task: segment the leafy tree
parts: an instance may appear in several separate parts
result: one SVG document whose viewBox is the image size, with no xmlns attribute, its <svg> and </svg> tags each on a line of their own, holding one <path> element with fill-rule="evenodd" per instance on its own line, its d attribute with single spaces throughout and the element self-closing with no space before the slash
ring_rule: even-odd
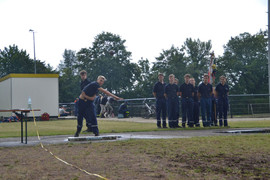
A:
<svg viewBox="0 0 270 180">
<path fill-rule="evenodd" d="M 77 60 L 75 51 L 65 49 L 63 56 L 63 60 L 61 62 L 58 67 L 60 73 L 59 84 L 59 102 L 63 103 L 64 102 L 73 102 L 75 98 L 79 96 L 80 92 L 80 85 L 79 87 L 80 82 L 80 78 L 77 71 L 76 64 Z"/>
<path fill-rule="evenodd" d="M 210 40 L 206 42 L 201 42 L 199 39 L 195 40 L 190 39 L 192 38 L 187 38 L 182 47 L 185 51 L 186 53 L 185 60 L 186 68 L 186 72 L 190 73 L 195 79 L 197 83 L 198 82 L 203 79 L 202 78 L 203 74 L 208 72 L 208 68 L 210 63 L 209 55 L 212 47 L 211 42 Z"/>
<path fill-rule="evenodd" d="M 182 78 L 187 71 L 186 70 L 185 58 L 184 57 L 185 53 L 184 53 L 183 49 L 180 49 L 177 47 L 172 46 L 169 50 L 163 50 L 159 57 L 156 58 L 157 62 L 152 63 L 154 64 L 152 70 L 154 75 L 155 74 L 157 78 L 158 71 L 159 72 L 165 73 L 165 81 L 168 82 L 168 75 L 170 74 L 174 74 L 177 79 L 178 77 L 179 81 L 182 81 L 183 78 Z"/>
<path fill-rule="evenodd" d="M 218 67 L 218 76 L 224 74 L 228 77 L 228 82 L 232 88 L 230 92 L 240 94 L 245 93 L 249 94 L 254 93 L 267 93 L 268 88 L 267 65 L 267 43 L 266 32 L 260 31 L 258 34 L 252 35 L 248 33 L 244 33 L 230 39 L 228 43 L 224 47 L 225 52 L 224 52 L 223 57 L 219 58 L 217 63 Z"/>
<path fill-rule="evenodd" d="M 136 76 L 136 81 L 133 92 L 131 93 L 127 92 L 129 95 L 129 99 L 130 97 L 135 98 L 140 98 L 151 97 L 152 95 L 153 82 L 155 82 L 154 78 L 153 80 L 153 75 L 151 72 L 150 63 L 148 59 L 144 59 L 142 58 L 138 61 L 137 65 L 138 63 L 137 69 L 138 67 L 138 73 Z"/>
<path fill-rule="evenodd" d="M 34 60 L 30 59 L 29 54 L 24 50 L 19 50 L 18 46 L 14 45 L 7 47 L 0 51 L 0 77 L 6 76 L 7 75 L 11 73 L 34 73 Z M 57 71 L 54 71 L 52 67 L 37 59 L 36 64 L 37 73 L 54 73 Z"/>
<path fill-rule="evenodd" d="M 107 32 L 103 32 L 95 37 L 92 47 L 87 48 L 83 48 L 77 53 L 78 61 L 78 65 L 79 69 L 85 69 L 88 73 L 91 78 L 95 80 L 98 75 L 103 75 L 109 80 L 103 86 L 109 90 L 114 92 L 114 93 L 118 94 L 125 91 L 132 90 L 133 85 L 136 80 L 135 73 L 136 75 L 137 66 L 135 63 L 131 63 L 131 52 L 127 51 L 124 44 L 126 41 L 121 39 L 119 35 L 117 35 Z"/>
</svg>

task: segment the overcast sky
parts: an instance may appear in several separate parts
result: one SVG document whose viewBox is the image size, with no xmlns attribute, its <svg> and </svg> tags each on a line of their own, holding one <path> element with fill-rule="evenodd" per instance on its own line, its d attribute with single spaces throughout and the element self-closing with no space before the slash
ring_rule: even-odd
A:
<svg viewBox="0 0 270 180">
<path fill-rule="evenodd" d="M 33 59 L 33 39 L 32 34 L 29 29 L 35 30 L 36 48 L 36 58 L 56 68 L 62 59 L 62 55 L 65 49 L 75 50 L 77 52 L 82 48 L 91 46 L 95 36 L 103 31 L 120 35 L 122 39 L 126 39 L 126 44 L 127 50 L 131 51 L 133 61 L 137 62 L 141 57 L 148 58 L 152 63 L 162 51 L 162 49 L 168 49 L 173 45 L 180 47 L 184 42 L 186 38 L 200 39 L 202 41 L 212 40 L 213 49 L 217 55 L 222 55 L 223 51 L 223 45 L 227 43 L 231 37 L 236 36 L 244 32 L 248 32 L 252 34 L 258 33 L 260 29 L 267 30 L 267 0 L 156 0 L 0 0 L 0 15 L 1 19 L 0 34 L 0 50 L 13 44 L 17 45 L 21 49 L 25 49 Z"/>
</svg>

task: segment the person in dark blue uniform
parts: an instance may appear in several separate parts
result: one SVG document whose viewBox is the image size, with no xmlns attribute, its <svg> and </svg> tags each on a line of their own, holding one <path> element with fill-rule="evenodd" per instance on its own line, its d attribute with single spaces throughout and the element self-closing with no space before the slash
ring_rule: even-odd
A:
<svg viewBox="0 0 270 180">
<path fill-rule="evenodd" d="M 193 85 L 194 89 L 193 104 L 193 117 L 192 115 L 193 121 L 196 127 L 200 127 L 199 118 L 199 106 L 200 106 L 198 98 L 198 86 L 196 86 L 196 82 L 194 78 L 190 78 L 190 83 Z"/>
<path fill-rule="evenodd" d="M 160 128 L 161 128 L 161 119 L 160 117 L 162 113 L 162 126 L 163 128 L 167 128 L 166 123 L 166 102 L 165 95 L 164 97 L 166 83 L 164 81 L 164 75 L 161 73 L 159 73 L 158 76 L 159 81 L 155 83 L 153 90 L 153 94 L 156 99 L 156 111 L 157 127 Z"/>
<path fill-rule="evenodd" d="M 216 96 L 218 97 L 218 101 L 219 119 L 219 125 L 222 126 L 224 126 L 223 125 L 222 116 L 223 118 L 225 127 L 228 126 L 227 116 L 228 106 L 228 101 L 229 87 L 226 83 L 226 77 L 224 76 L 220 76 L 220 82 L 216 87 L 215 92 L 216 90 Z"/>
<path fill-rule="evenodd" d="M 87 72 L 85 70 L 81 70 L 83 71 L 80 71 L 81 82 L 80 86 L 81 92 L 84 88 L 85 87 L 89 84 L 92 82 L 91 81 L 87 79 Z"/>
<path fill-rule="evenodd" d="M 102 88 L 101 87 L 106 79 L 104 76 L 98 76 L 97 81 L 95 81 L 87 85 L 83 90 L 79 98 L 78 112 L 77 123 L 77 130 L 74 136 L 74 137 L 78 137 L 81 131 L 83 123 L 82 124 L 83 118 L 84 117 L 88 122 L 88 119 L 91 123 L 91 126 L 92 130 L 95 135 L 95 136 L 99 136 L 98 124 L 97 123 L 95 107 L 93 103 L 94 100 L 98 92 L 99 91 L 100 91 L 110 96 L 111 96 L 117 100 L 123 99 L 116 96 L 108 91 Z"/>
<path fill-rule="evenodd" d="M 168 117 L 169 127 L 171 128 L 175 128 L 180 127 L 177 123 L 177 107 L 178 93 L 179 89 L 177 85 L 175 83 L 175 77 L 172 73 L 170 76 L 169 74 L 169 85 L 168 83 L 165 87 L 165 97 L 167 100 Z"/>
<path fill-rule="evenodd" d="M 194 123 L 192 117 L 193 100 L 194 92 L 194 88 L 192 84 L 191 85 L 189 81 L 190 79 L 190 74 L 186 74 L 184 77 L 185 82 L 180 86 L 180 93 L 181 99 L 182 105 L 181 103 L 182 109 L 182 127 L 184 128 L 186 125 L 186 119 L 188 116 L 188 123 L 187 123 L 189 127 L 193 127 L 194 125 Z"/>
<path fill-rule="evenodd" d="M 85 70 L 81 70 L 79 74 L 80 74 L 81 81 L 80 86 L 81 92 L 89 83 L 90 85 L 91 81 L 87 79 L 87 72 Z M 92 132 L 91 125 L 91 123 L 89 119 L 86 119 L 86 125 L 87 129 L 84 131 L 82 132 Z M 79 104 L 78 101 L 77 103 Z"/>
<path fill-rule="evenodd" d="M 118 111 L 118 118 L 128 118 L 129 117 L 128 102 L 126 101 L 120 105 Z"/>
<path fill-rule="evenodd" d="M 203 124 L 204 127 L 210 127 L 211 121 L 211 103 L 212 89 L 212 85 L 208 83 L 209 76 L 207 75 L 209 74 L 204 74 L 203 81 L 199 86 L 198 89 L 198 93 L 200 101 L 201 108 L 201 112 Z M 205 112 L 207 115 L 207 121 L 206 119 Z"/>
</svg>

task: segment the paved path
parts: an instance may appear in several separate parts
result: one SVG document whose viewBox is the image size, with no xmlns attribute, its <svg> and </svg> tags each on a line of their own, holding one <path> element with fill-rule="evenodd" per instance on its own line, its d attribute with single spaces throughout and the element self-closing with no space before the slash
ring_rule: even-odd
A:
<svg viewBox="0 0 270 180">
<path fill-rule="evenodd" d="M 179 138 L 204 137 L 207 136 L 221 136 L 236 135 L 240 135 L 238 134 L 226 133 L 222 133 L 222 132 L 230 130 L 236 130 L 231 128 L 227 129 L 221 128 L 223 129 L 211 129 L 189 130 L 185 130 L 181 129 L 177 130 L 159 131 L 147 132 L 139 132 L 119 133 L 115 133 L 101 134 L 101 136 L 108 136 L 112 135 L 116 136 L 120 136 L 122 137 L 117 140 L 139 139 L 158 139 Z M 36 137 L 28 137 L 28 144 L 24 144 L 20 143 L 20 137 L 15 137 L 17 138 L 0 138 L 0 147 L 8 147 L 25 146 L 29 146 L 38 145 L 39 143 L 38 138 Z M 72 137 L 74 135 L 59 135 L 57 136 L 43 136 L 42 135 L 41 140 L 44 145 L 53 144 L 59 144 L 68 143 L 68 137 Z M 237 128 L 237 130 L 249 130 L 252 129 L 257 130 L 266 129 L 264 128 L 240 128 L 242 129 Z M 80 136 L 94 136 L 91 134 L 83 134 Z M 78 143 L 82 143 L 81 141 Z M 85 141 L 88 142 L 90 141 Z"/>
</svg>

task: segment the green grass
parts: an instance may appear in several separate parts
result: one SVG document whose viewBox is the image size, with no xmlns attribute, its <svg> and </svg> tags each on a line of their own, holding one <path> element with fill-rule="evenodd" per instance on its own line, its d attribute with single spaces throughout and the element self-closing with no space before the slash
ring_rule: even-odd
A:
<svg viewBox="0 0 270 180">
<path fill-rule="evenodd" d="M 98 121 L 100 132 L 103 133 L 115 133 L 128 132 L 151 131 L 174 130 L 180 130 L 178 129 L 157 129 L 155 123 L 142 123 L 130 122 L 112 121 L 108 121 L 100 120 Z M 67 135 L 74 134 L 76 130 L 77 122 L 76 120 L 56 120 L 54 121 L 38 121 L 37 124 L 39 132 L 41 136 L 58 135 Z M 20 123 L 16 123 L 0 123 L 0 138 L 7 137 L 20 137 Z M 230 128 L 243 128 L 262 127 L 260 128 L 266 127 L 270 127 L 270 120 L 261 120 L 259 121 L 245 121 L 229 122 Z M 28 122 L 28 136 L 36 136 L 36 130 L 33 121 Z M 184 130 L 192 130 L 196 129 L 198 130 L 206 128 L 187 128 Z M 83 130 L 86 129 L 85 124 L 85 120 Z M 217 127 L 210 127 L 213 128 L 219 128 Z"/>
</svg>

